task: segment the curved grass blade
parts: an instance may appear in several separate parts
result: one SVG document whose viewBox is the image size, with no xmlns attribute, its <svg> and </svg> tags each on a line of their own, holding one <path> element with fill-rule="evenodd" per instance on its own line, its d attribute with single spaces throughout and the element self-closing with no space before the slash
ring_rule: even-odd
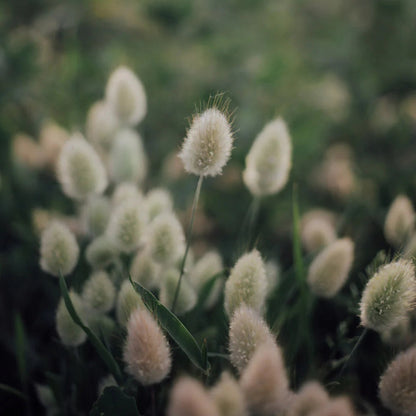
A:
<svg viewBox="0 0 416 416">
<path fill-rule="evenodd" d="M 117 363 L 112 355 L 105 347 L 98 337 L 82 322 L 73 305 L 69 295 L 67 286 L 62 273 L 59 278 L 59 282 L 62 296 L 64 300 L 67 309 L 70 315 L 74 322 L 82 328 L 97 351 L 118 383 L 121 384 L 122 382 L 122 377 L 120 369 Z"/>
<path fill-rule="evenodd" d="M 4 384 L 0 384 L 0 390 L 1 390 L 8 393 L 18 397 L 23 400 L 27 401 L 28 399 L 28 397 L 24 394 L 18 390 L 14 388 Z"/>
<path fill-rule="evenodd" d="M 207 360 L 207 354 L 202 351 L 194 338 L 188 330 L 178 318 L 174 314 L 158 301 L 156 297 L 148 290 L 136 282 L 132 281 L 131 276 L 128 277 L 135 290 L 141 297 L 148 310 L 153 314 L 160 324 L 183 351 L 194 365 L 199 368 L 205 373 L 209 373 L 209 364 Z"/>
<path fill-rule="evenodd" d="M 292 200 L 293 228 L 293 252 L 295 267 L 295 274 L 300 288 L 303 293 L 305 289 L 305 269 L 303 261 L 301 244 L 300 235 L 300 219 L 298 202 L 297 195 L 297 186 L 295 183 L 293 187 Z"/>
</svg>

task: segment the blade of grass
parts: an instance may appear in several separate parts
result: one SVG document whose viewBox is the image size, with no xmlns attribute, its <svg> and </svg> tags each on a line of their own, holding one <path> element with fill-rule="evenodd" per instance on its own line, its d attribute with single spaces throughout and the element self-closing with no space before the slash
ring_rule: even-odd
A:
<svg viewBox="0 0 416 416">
<path fill-rule="evenodd" d="M 135 290 L 141 297 L 148 310 L 153 314 L 160 324 L 188 357 L 193 364 L 205 373 L 209 373 L 209 364 L 207 360 L 207 354 L 203 352 L 194 338 L 188 330 L 176 316 L 157 300 L 157 299 L 153 294 L 138 283 L 133 281 L 129 275 L 129 279 Z"/>
<path fill-rule="evenodd" d="M 14 388 L 4 384 L 0 383 L 0 390 L 1 390 L 8 393 L 18 397 L 23 400 L 27 401 L 28 399 L 28 397 L 24 394 L 18 390 Z"/>
<path fill-rule="evenodd" d="M 70 315 L 74 322 L 82 328 L 87 335 L 90 341 L 95 348 L 97 352 L 103 360 L 111 373 L 119 384 L 123 383 L 122 382 L 122 375 L 119 367 L 117 363 L 112 355 L 105 347 L 98 337 L 82 322 L 73 305 L 69 295 L 67 286 L 64 278 L 62 274 L 60 274 L 59 280 L 61 292 L 63 298 L 67 309 Z"/>
<path fill-rule="evenodd" d="M 26 352 L 26 337 L 23 322 L 19 313 L 16 313 L 15 318 L 15 343 L 17 364 L 20 380 L 23 388 L 26 389 L 27 378 L 26 357 L 25 350 Z"/>
</svg>

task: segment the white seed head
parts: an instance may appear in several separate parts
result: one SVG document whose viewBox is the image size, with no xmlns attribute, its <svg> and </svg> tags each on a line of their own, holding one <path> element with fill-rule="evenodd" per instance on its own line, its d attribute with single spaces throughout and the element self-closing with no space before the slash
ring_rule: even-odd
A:
<svg viewBox="0 0 416 416">
<path fill-rule="evenodd" d="M 416 341 L 414 332 L 411 326 L 412 323 L 409 315 L 407 317 L 394 327 L 380 334 L 383 342 L 386 344 L 396 348 L 400 350 L 408 347 Z"/>
<path fill-rule="evenodd" d="M 41 404 L 45 407 L 47 416 L 51 416 L 59 414 L 59 408 L 57 403 L 53 392 L 51 388 L 47 385 L 35 384 L 36 393 L 39 400 Z"/>
<path fill-rule="evenodd" d="M 403 195 L 398 195 L 390 207 L 385 220 L 384 229 L 384 233 L 386 238 L 389 243 L 396 247 L 403 245 L 406 241 L 409 235 L 414 228 L 415 214 L 412 203 L 409 198 Z"/>
<path fill-rule="evenodd" d="M 287 183 L 291 166 L 292 148 L 291 139 L 286 124 L 282 118 L 278 118 L 267 124 L 256 138 L 246 158 L 246 167 L 243 173 L 243 179 L 245 184 L 253 195 L 260 196 L 270 195 L 279 192 Z"/>
<path fill-rule="evenodd" d="M 118 205 L 112 212 L 106 233 L 117 247 L 123 252 L 129 253 L 135 250 L 142 243 L 147 219 L 143 206 L 138 206 L 135 201 L 130 199 Z"/>
<path fill-rule="evenodd" d="M 350 400 L 345 397 L 339 397 L 329 401 L 328 403 L 323 406 L 319 407 L 317 410 L 310 413 L 310 416 L 357 416 L 354 410 Z"/>
<path fill-rule="evenodd" d="M 410 261 L 404 260 L 399 260 L 383 266 L 382 266 L 367 283 L 363 293 L 360 305 L 361 317 L 361 322 L 364 327 L 370 328 L 382 333 L 396 326 L 402 321 L 406 319 L 408 313 L 414 306 L 416 298 L 416 289 L 415 270 L 413 265 Z"/>
<path fill-rule="evenodd" d="M 95 145 L 105 150 L 109 150 L 114 139 L 119 123 L 116 115 L 110 105 L 105 101 L 98 101 L 92 105 L 88 112 L 86 124 L 86 133 L 87 139 Z"/>
<path fill-rule="evenodd" d="M 218 410 L 220 416 L 248 416 L 248 411 L 246 408 L 244 395 L 238 383 L 231 374 L 226 371 L 224 371 L 221 375 L 220 379 L 210 391 L 211 396 L 213 399 Z"/>
<path fill-rule="evenodd" d="M 395 414 L 403 416 L 414 416 L 416 413 L 416 348 L 413 347 L 398 355 L 390 364 L 382 376 L 379 385 L 379 394 L 383 405 Z"/>
<path fill-rule="evenodd" d="M 170 394 L 169 402 L 167 412 L 167 416 L 220 416 L 213 400 L 200 382 L 189 377 L 180 377 L 175 383 Z"/>
<path fill-rule="evenodd" d="M 143 204 L 143 196 L 141 192 L 135 184 L 131 183 L 123 183 L 116 186 L 112 196 L 112 205 L 117 206 L 124 202 L 128 200 L 132 200 L 138 205 Z"/>
<path fill-rule="evenodd" d="M 176 216 L 172 213 L 164 213 L 155 218 L 148 229 L 147 240 L 147 249 L 154 260 L 159 263 L 165 265 L 173 265 L 180 257 L 184 255 L 185 249 L 185 239 L 182 226 Z"/>
<path fill-rule="evenodd" d="M 266 296 L 267 282 L 265 267 L 262 259 L 258 250 L 254 250 L 240 257 L 233 268 L 225 286 L 225 309 L 229 317 L 232 317 L 233 313 L 241 304 L 245 304 L 260 313 L 262 312 Z"/>
<path fill-rule="evenodd" d="M 138 252 L 131 263 L 130 272 L 132 279 L 148 289 L 154 289 L 159 287 L 160 281 L 160 277 L 161 269 L 159 265 L 155 262 L 146 250 Z"/>
<path fill-rule="evenodd" d="M 229 337 L 229 342 L 230 360 L 234 367 L 240 372 L 243 370 L 253 355 L 257 347 L 262 344 L 269 341 L 275 341 L 268 327 L 259 314 L 247 306 L 243 305 L 235 311 L 230 322 Z"/>
<path fill-rule="evenodd" d="M 98 392 L 98 396 L 100 396 L 103 392 L 106 387 L 117 386 L 117 383 L 113 376 L 113 375 L 110 374 L 105 377 L 104 377 L 99 381 L 97 390 Z"/>
<path fill-rule="evenodd" d="M 67 309 L 63 299 L 61 299 L 56 312 L 56 328 L 59 336 L 63 344 L 67 346 L 77 346 L 82 344 L 86 339 L 86 334 L 81 327 L 74 322 Z M 81 299 L 75 292 L 71 291 L 69 295 L 75 310 L 82 321 L 85 321 L 85 310 Z"/>
<path fill-rule="evenodd" d="M 121 124 L 131 126 L 137 125 L 144 117 L 147 111 L 147 101 L 145 91 L 141 82 L 129 68 L 120 65 L 111 75 L 106 86 L 106 100 L 118 118 Z"/>
<path fill-rule="evenodd" d="M 146 195 L 145 202 L 146 208 L 148 213 L 149 221 L 151 221 L 159 215 L 166 212 L 171 212 L 173 208 L 173 204 L 172 197 L 169 191 L 163 188 L 154 188 Z"/>
<path fill-rule="evenodd" d="M 323 210 L 317 209 L 308 212 L 303 217 L 301 223 L 301 237 L 304 248 L 308 253 L 316 252 L 336 240 L 335 218 L 330 212 Z"/>
<path fill-rule="evenodd" d="M 212 278 L 223 270 L 224 267 L 222 259 L 219 253 L 213 250 L 206 253 L 199 259 L 191 269 L 188 276 L 191 284 L 197 293 L 200 293 L 205 284 Z M 206 308 L 212 307 L 218 299 L 223 288 L 223 281 L 221 278 L 217 277 L 216 281 L 213 286 L 209 295 L 204 304 Z"/>
<path fill-rule="evenodd" d="M 252 414 L 273 416 L 282 412 L 286 409 L 289 396 L 289 385 L 287 376 L 281 351 L 275 342 L 270 341 L 258 346 L 248 364 L 241 374 L 240 383 L 243 392 L 246 399 L 247 405 Z"/>
<path fill-rule="evenodd" d="M 295 397 L 288 410 L 287 416 L 306 416 L 328 403 L 330 399 L 328 394 L 324 388 L 320 383 L 315 381 L 311 381 L 304 384 L 301 389 Z"/>
<path fill-rule="evenodd" d="M 140 183 L 144 180 L 147 170 L 147 157 L 144 150 L 141 138 L 138 133 L 130 129 L 123 129 L 116 134 L 114 141 L 112 145 L 109 157 L 109 167 L 111 178 L 117 183 L 127 182 L 134 183 Z"/>
<path fill-rule="evenodd" d="M 93 240 L 86 248 L 86 258 L 88 262 L 93 268 L 97 269 L 101 269 L 105 268 L 113 262 L 117 258 L 119 253 L 117 248 L 113 241 L 106 235 L 102 235 Z"/>
<path fill-rule="evenodd" d="M 126 368 L 127 372 L 143 385 L 149 385 L 157 383 L 166 378 L 171 368 L 171 363 L 170 348 L 167 340 L 157 322 L 147 310 L 139 308 L 132 313 L 127 324 L 127 339 L 125 344 L 123 357 L 126 364 Z"/>
<path fill-rule="evenodd" d="M 321 297 L 330 298 L 336 295 L 344 285 L 352 266 L 354 258 L 354 243 L 348 238 L 343 238 L 337 240 L 329 245 L 318 254 L 311 264 L 309 268 L 307 279 L 308 284 L 312 292 Z"/>
<path fill-rule="evenodd" d="M 266 277 L 267 281 L 267 293 L 270 295 L 273 290 L 279 283 L 280 277 L 280 264 L 273 260 L 268 260 L 265 264 Z"/>
<path fill-rule="evenodd" d="M 214 107 L 206 110 L 200 114 L 194 116 L 186 137 L 183 143 L 182 149 L 179 155 L 187 172 L 200 176 L 215 176 L 221 173 L 231 154 L 233 139 L 230 123 L 225 114 L 218 109 Z"/>
<path fill-rule="evenodd" d="M 60 154 L 57 167 L 58 178 L 61 184 L 64 193 L 71 198 L 79 199 L 83 199 L 92 194 L 101 194 L 107 186 L 107 178 L 105 169 L 101 160 L 96 152 L 90 144 L 83 138 L 81 134 L 75 134 L 70 139 L 65 142 Z"/>
<path fill-rule="evenodd" d="M 108 224 L 109 219 L 111 210 L 111 205 L 107 197 L 101 196 L 91 196 L 87 201 L 82 210 L 82 217 L 85 228 L 88 234 L 92 236 L 96 236 L 100 235 L 104 233 Z"/>
<path fill-rule="evenodd" d="M 117 298 L 116 313 L 116 317 L 118 322 L 121 326 L 125 326 L 129 319 L 132 312 L 139 308 L 144 308 L 140 295 L 136 292 L 131 284 L 127 279 L 121 285 Z"/>
<path fill-rule="evenodd" d="M 172 306 L 180 274 L 179 270 L 172 268 L 164 272 L 164 275 L 161 283 L 160 298 L 160 302 L 168 308 Z M 192 309 L 195 305 L 197 301 L 196 293 L 187 280 L 186 276 L 183 276 L 175 308 L 175 312 L 177 315 L 181 315 Z"/>
<path fill-rule="evenodd" d="M 55 276 L 59 277 L 60 273 L 65 276 L 71 273 L 77 264 L 79 253 L 79 249 L 75 238 L 71 231 L 63 224 L 57 221 L 51 221 L 41 235 L 40 252 L 40 263 L 42 270 L 43 270 Z"/>
<path fill-rule="evenodd" d="M 95 271 L 85 283 L 83 287 L 82 296 L 85 305 L 94 310 L 105 313 L 111 310 L 114 306 L 115 294 L 115 288 L 107 273 L 104 271 Z"/>
</svg>

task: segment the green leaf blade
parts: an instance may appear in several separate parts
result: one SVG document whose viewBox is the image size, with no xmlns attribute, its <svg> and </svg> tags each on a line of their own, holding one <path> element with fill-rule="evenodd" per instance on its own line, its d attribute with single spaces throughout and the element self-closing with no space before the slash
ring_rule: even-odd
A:
<svg viewBox="0 0 416 416">
<path fill-rule="evenodd" d="M 131 416 L 140 416 L 134 398 L 123 393 L 120 388 L 113 386 L 109 386 L 111 387 L 106 387 L 101 395 L 95 403 L 89 414 L 91 416 L 112 416 L 116 415 Z"/>
</svg>

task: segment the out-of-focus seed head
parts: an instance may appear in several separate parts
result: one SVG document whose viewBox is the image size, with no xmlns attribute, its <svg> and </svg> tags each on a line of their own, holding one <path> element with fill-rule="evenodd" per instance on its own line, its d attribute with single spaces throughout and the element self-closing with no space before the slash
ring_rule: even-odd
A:
<svg viewBox="0 0 416 416">
<path fill-rule="evenodd" d="M 146 208 L 148 213 L 149 221 L 151 221 L 161 214 L 167 212 L 171 212 L 173 208 L 173 204 L 172 197 L 169 191 L 163 188 L 154 188 L 146 195 L 145 202 Z"/>
<path fill-rule="evenodd" d="M 383 405 L 396 414 L 403 416 L 414 416 L 416 413 L 416 348 L 413 347 L 400 354 L 393 360 L 385 371 L 380 380 L 379 387 L 379 394 Z"/>
<path fill-rule="evenodd" d="M 106 235 L 102 235 L 93 240 L 86 248 L 86 258 L 88 262 L 93 268 L 97 269 L 101 269 L 105 268 L 115 261 L 118 256 L 118 250 L 116 246 L 112 240 Z"/>
<path fill-rule="evenodd" d="M 275 342 L 269 341 L 258 346 L 248 364 L 242 373 L 240 380 L 240 384 L 248 406 L 252 414 L 261 415 L 268 415 L 272 416 L 278 414 L 286 409 L 289 396 L 289 385 L 287 376 L 281 351 Z"/>
<path fill-rule="evenodd" d="M 79 199 L 83 199 L 92 194 L 101 194 L 107 186 L 107 178 L 104 166 L 98 155 L 90 144 L 83 138 L 81 134 L 74 134 L 70 139 L 66 141 L 61 151 L 58 162 L 57 169 L 58 178 L 61 184 L 64 193 L 71 198 Z"/>
<path fill-rule="evenodd" d="M 184 140 L 181 151 L 179 155 L 187 172 L 200 176 L 215 176 L 221 174 L 223 168 L 230 157 L 232 148 L 233 140 L 231 126 L 227 116 L 217 108 L 213 107 L 207 109 L 203 112 L 194 116 L 190 127 Z"/>
<path fill-rule="evenodd" d="M 213 400 L 200 382 L 189 377 L 182 377 L 176 381 L 170 394 L 167 416 L 220 416 Z"/>
<path fill-rule="evenodd" d="M 105 271 L 95 271 L 85 283 L 83 288 L 82 295 L 83 300 L 86 306 L 100 312 L 106 313 L 113 308 L 115 297 L 115 289 L 113 284 L 108 275 Z"/>
<path fill-rule="evenodd" d="M 40 252 L 40 263 L 42 270 L 43 270 L 55 276 L 59 277 L 60 273 L 65 276 L 71 273 L 77 264 L 79 253 L 79 249 L 75 237 L 65 225 L 57 221 L 51 221 L 41 235 Z"/>
<path fill-rule="evenodd" d="M 55 167 L 58 161 L 59 155 L 65 143 L 69 138 L 69 135 L 67 131 L 52 121 L 47 121 L 42 127 L 40 133 L 40 137 L 39 142 L 43 152 L 45 160 L 48 165 L 50 169 L 55 170 Z"/>
<path fill-rule="evenodd" d="M 328 246 L 314 259 L 309 268 L 307 279 L 308 284 L 312 292 L 319 296 L 329 298 L 335 296 L 341 289 L 345 283 L 352 266 L 354 258 L 354 243 L 348 238 L 343 238 L 335 241 Z"/>
<path fill-rule="evenodd" d="M 149 385 L 157 383 L 167 377 L 171 367 L 171 360 L 169 344 L 157 322 L 147 310 L 139 308 L 132 313 L 127 324 L 127 338 L 124 350 L 123 357 L 126 364 L 126 371 L 138 381 L 144 385 Z"/>
<path fill-rule="evenodd" d="M 330 399 L 327 392 L 321 384 L 315 381 L 311 381 L 304 384 L 299 392 L 295 397 L 291 404 L 287 413 L 287 416 L 306 416 L 317 410 L 328 403 Z"/>
<path fill-rule="evenodd" d="M 380 334 L 383 342 L 386 344 L 396 348 L 397 349 L 402 349 L 407 348 L 411 345 L 415 343 L 416 339 L 416 335 L 412 329 L 412 325 L 410 316 L 406 316 L 406 318 L 397 325 L 389 330 L 385 331 Z"/>
<path fill-rule="evenodd" d="M 268 294 L 271 294 L 274 288 L 279 284 L 280 276 L 280 265 L 274 260 L 268 260 L 265 264 L 265 268 L 267 284 L 267 288 L 266 290 Z"/>
<path fill-rule="evenodd" d="M 241 256 L 233 268 L 225 286 L 225 309 L 229 317 L 232 317 L 233 313 L 241 304 L 245 304 L 260 313 L 262 312 L 266 296 L 267 282 L 265 267 L 262 259 L 258 250 L 254 250 Z"/>
<path fill-rule="evenodd" d="M 415 214 L 412 203 L 408 197 L 403 195 L 399 195 L 395 199 L 390 207 L 385 220 L 384 229 L 384 233 L 386 238 L 389 243 L 396 247 L 399 247 L 405 243 L 409 235 L 414 228 Z"/>
<path fill-rule="evenodd" d="M 163 279 L 161 283 L 160 298 L 160 302 L 168 308 L 172 306 L 180 274 L 179 270 L 172 268 L 164 272 Z M 196 293 L 189 283 L 186 277 L 183 276 L 180 289 L 175 307 L 175 312 L 177 315 L 181 315 L 190 310 L 195 306 L 197 299 Z"/>
<path fill-rule="evenodd" d="M 39 144 L 32 138 L 24 134 L 18 134 L 13 137 L 12 145 L 13 155 L 16 160 L 21 164 L 26 167 L 33 169 L 41 169 L 45 166 L 46 160 L 43 150 Z"/>
<path fill-rule="evenodd" d="M 318 209 L 309 212 L 304 215 L 301 222 L 301 239 L 306 251 L 310 253 L 316 252 L 336 240 L 335 218 L 330 212 Z"/>
<path fill-rule="evenodd" d="M 416 258 L 416 233 L 413 233 L 409 238 L 404 248 L 403 253 L 403 258 L 409 259 L 413 259 Z"/>
<path fill-rule="evenodd" d="M 35 384 L 36 393 L 39 400 L 41 404 L 45 407 L 47 416 L 53 416 L 59 414 L 59 407 L 57 403 L 53 392 L 51 388 L 47 385 Z"/>
<path fill-rule="evenodd" d="M 116 246 L 123 252 L 130 253 L 139 247 L 143 240 L 145 228 L 147 220 L 143 206 L 138 206 L 134 200 L 127 200 L 124 202 L 119 204 L 112 212 L 106 233 Z"/>
<path fill-rule="evenodd" d="M 282 118 L 278 118 L 267 124 L 256 138 L 246 158 L 246 167 L 243 173 L 243 179 L 245 184 L 252 194 L 258 196 L 262 196 L 274 194 L 280 191 L 287 183 L 291 166 L 292 148 L 291 139 L 286 124 Z"/>
<path fill-rule="evenodd" d="M 133 200 L 137 205 L 141 205 L 143 202 L 143 196 L 141 192 L 135 184 L 131 183 L 122 183 L 117 186 L 114 191 L 112 197 L 112 202 L 114 206 L 117 206 L 124 202 L 128 200 Z"/>
<path fill-rule="evenodd" d="M 123 129 L 116 134 L 111 150 L 109 158 L 109 168 L 112 180 L 117 183 L 127 182 L 134 183 L 141 183 L 145 177 L 147 170 L 147 157 L 144 150 L 141 138 L 138 133 L 130 129 Z"/>
<path fill-rule="evenodd" d="M 119 122 L 117 117 L 110 105 L 105 101 L 98 101 L 92 105 L 88 112 L 86 124 L 86 133 L 87 139 L 95 145 L 107 151 L 110 149 L 110 148 L 119 125 Z"/>
<path fill-rule="evenodd" d="M 82 216 L 84 224 L 86 230 L 89 235 L 96 236 L 100 235 L 104 233 L 108 224 L 109 219 L 111 210 L 111 205 L 107 197 L 99 196 L 91 196 L 87 201 L 82 210 Z"/>
<path fill-rule="evenodd" d="M 416 298 L 416 289 L 415 270 L 413 265 L 410 261 L 404 260 L 399 260 L 383 266 L 382 266 L 367 283 L 366 287 L 363 293 L 360 305 L 361 317 L 361 324 L 365 327 L 373 329 L 381 333 L 387 331 L 396 326 L 402 321 L 406 319 L 408 313 L 414 306 Z"/>
<path fill-rule="evenodd" d="M 144 308 L 140 295 L 138 295 L 129 281 L 125 280 L 121 285 L 117 298 L 116 312 L 116 316 L 118 323 L 122 326 L 126 325 L 130 317 L 131 313 L 135 310 L 139 308 Z"/>
<path fill-rule="evenodd" d="M 252 357 L 257 347 L 262 344 L 269 341 L 274 341 L 274 338 L 266 324 L 257 312 L 244 305 L 235 311 L 230 322 L 229 337 L 229 342 L 230 360 L 234 367 L 240 372 L 244 369 L 247 364 Z"/>
<path fill-rule="evenodd" d="M 164 265 L 172 265 L 185 253 L 185 239 L 182 226 L 176 216 L 172 213 L 164 213 L 155 218 L 150 225 L 147 236 L 147 247 L 153 259 L 157 262 Z"/>
<path fill-rule="evenodd" d="M 56 312 L 56 328 L 59 336 L 63 344 L 67 346 L 77 346 L 82 344 L 86 339 L 86 334 L 81 327 L 74 322 L 67 309 L 63 299 L 61 299 Z M 75 292 L 71 291 L 69 295 L 75 310 L 81 319 L 81 320 L 85 320 L 85 310 L 81 299 Z"/>
<path fill-rule="evenodd" d="M 309 414 L 311 416 L 356 416 L 356 414 L 350 400 L 345 397 L 339 397 L 329 401 L 328 403 L 320 407 L 316 410 Z"/>
<path fill-rule="evenodd" d="M 154 289 L 159 287 L 160 281 L 160 277 L 161 269 L 159 265 L 155 262 L 146 250 L 138 252 L 131 263 L 130 272 L 132 279 L 148 289 Z"/>
<path fill-rule="evenodd" d="M 104 377 L 99 381 L 97 391 L 99 396 L 101 395 L 106 387 L 117 386 L 117 383 L 113 376 L 110 374 L 105 377 Z"/>
<path fill-rule="evenodd" d="M 105 339 L 105 340 L 109 340 L 112 335 L 117 327 L 115 320 L 106 315 L 101 312 L 91 309 L 85 304 L 87 316 L 86 314 L 85 322 L 92 332 L 93 332 L 97 335 Z"/>
<path fill-rule="evenodd" d="M 111 75 L 106 86 L 106 100 L 118 118 L 121 124 L 129 126 L 135 126 L 143 119 L 147 111 L 147 101 L 145 91 L 141 82 L 129 68 L 120 65 Z"/>
</svg>

